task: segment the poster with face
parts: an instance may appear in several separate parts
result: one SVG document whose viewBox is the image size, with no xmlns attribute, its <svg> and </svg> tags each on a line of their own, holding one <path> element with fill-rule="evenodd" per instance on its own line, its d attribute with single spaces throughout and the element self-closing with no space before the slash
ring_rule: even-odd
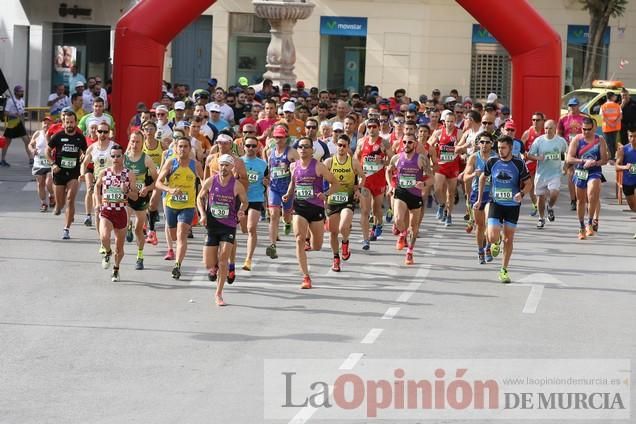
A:
<svg viewBox="0 0 636 424">
<path fill-rule="evenodd" d="M 53 85 L 63 84 L 68 85 L 69 76 L 71 75 L 71 67 L 76 63 L 77 57 L 77 48 L 73 46 L 69 46 L 55 45 L 53 51 L 53 66 L 54 70 L 53 75 Z"/>
</svg>

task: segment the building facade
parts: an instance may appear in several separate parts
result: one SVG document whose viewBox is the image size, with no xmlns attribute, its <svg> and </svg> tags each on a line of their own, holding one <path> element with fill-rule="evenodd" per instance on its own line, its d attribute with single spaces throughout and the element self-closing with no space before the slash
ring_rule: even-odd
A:
<svg viewBox="0 0 636 424">
<path fill-rule="evenodd" d="M 492 90 L 507 102 L 510 90 L 510 63 L 506 51 L 467 13 L 452 0 L 315 0 L 316 7 L 311 17 L 296 23 L 294 37 L 297 60 L 295 72 L 307 87 L 359 89 L 366 84 L 377 85 L 383 93 L 391 93 L 398 88 L 406 88 L 411 95 L 426 93 L 437 87 L 444 93 L 455 87 L 461 94 L 483 99 Z M 109 76 L 116 22 L 135 1 L 117 0 L 106 2 L 95 0 L 75 0 L 73 9 L 65 3 L 34 0 L 5 0 L 0 18 L 0 66 L 11 84 L 27 85 L 29 105 L 42 105 L 55 83 L 68 81 L 68 64 L 75 62 L 85 76 L 100 76 L 106 80 Z M 194 88 L 204 86 L 210 76 L 216 77 L 221 86 L 235 85 L 240 77 L 246 77 L 253 84 L 258 83 L 265 68 L 265 54 L 269 40 L 269 27 L 267 22 L 255 16 L 251 0 L 219 0 L 191 25 L 182 31 L 166 50 L 164 80 L 189 84 Z M 587 41 L 588 15 L 577 0 L 529 0 L 562 37 L 564 89 L 577 88 L 581 81 Z M 610 27 L 604 39 L 602 78 L 622 79 L 628 87 L 636 87 L 636 3 L 630 2 L 625 16 L 610 20 Z"/>
</svg>

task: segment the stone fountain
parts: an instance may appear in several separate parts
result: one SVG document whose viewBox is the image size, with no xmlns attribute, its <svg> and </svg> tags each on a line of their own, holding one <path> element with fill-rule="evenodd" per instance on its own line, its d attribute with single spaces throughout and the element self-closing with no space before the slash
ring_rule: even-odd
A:
<svg viewBox="0 0 636 424">
<path fill-rule="evenodd" d="M 297 20 L 308 18 L 314 10 L 315 5 L 304 0 L 253 0 L 256 16 L 267 19 L 270 25 L 271 40 L 267 50 L 267 58 L 266 71 L 262 78 L 272 80 L 274 84 L 280 86 L 285 83 L 294 85 L 296 81 L 294 70 L 296 59 L 296 54 L 293 39 L 293 29 Z"/>
</svg>

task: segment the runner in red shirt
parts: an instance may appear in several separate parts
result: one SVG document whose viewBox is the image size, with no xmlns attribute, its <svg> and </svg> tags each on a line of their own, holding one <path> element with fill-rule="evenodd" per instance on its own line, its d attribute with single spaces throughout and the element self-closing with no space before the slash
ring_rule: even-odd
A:
<svg viewBox="0 0 636 424">
<path fill-rule="evenodd" d="M 542 135 L 544 132 L 545 115 L 541 112 L 535 112 L 532 117 L 532 126 L 527 129 L 522 135 L 521 140 L 524 143 L 526 160 L 526 166 L 531 176 L 530 182 L 531 186 L 531 191 L 529 192 L 533 205 L 537 205 L 537 198 L 534 189 L 534 182 L 537 165 L 536 161 L 528 159 L 527 155 L 535 139 Z"/>
</svg>

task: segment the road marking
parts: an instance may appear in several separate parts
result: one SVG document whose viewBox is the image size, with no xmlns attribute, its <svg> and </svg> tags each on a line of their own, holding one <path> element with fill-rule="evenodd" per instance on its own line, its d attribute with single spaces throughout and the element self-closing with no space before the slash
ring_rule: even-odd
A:
<svg viewBox="0 0 636 424">
<path fill-rule="evenodd" d="M 307 422 L 313 415 L 316 411 L 317 409 L 309 406 L 305 406 L 290 420 L 288 424 L 303 424 Z"/>
<path fill-rule="evenodd" d="M 546 285 L 550 285 L 558 287 L 567 287 L 567 284 L 561 281 L 557 278 L 549 274 L 543 273 L 535 273 L 523 278 L 517 283 L 511 284 L 514 286 L 530 286 L 531 288 L 525 304 L 522 313 L 531 314 L 535 314 L 541 299 L 545 284 Z"/>
<path fill-rule="evenodd" d="M 381 319 L 385 320 L 389 320 L 394 318 L 400 310 L 400 307 L 389 307 Z"/>
<path fill-rule="evenodd" d="M 529 314 L 534 314 L 536 311 L 541 299 L 544 288 L 544 285 L 532 285 L 531 289 L 522 312 Z"/>
<path fill-rule="evenodd" d="M 373 344 L 377 339 L 383 331 L 383 329 L 379 328 L 374 328 L 370 330 L 361 342 L 363 344 Z"/>
<path fill-rule="evenodd" d="M 364 353 L 351 353 L 348 357 L 342 364 L 339 368 L 339 370 L 349 370 L 353 369 L 359 360 L 364 356 Z"/>
<path fill-rule="evenodd" d="M 28 191 L 32 192 L 37 190 L 36 182 L 34 181 L 26 183 L 22 188 L 22 191 Z"/>
</svg>

